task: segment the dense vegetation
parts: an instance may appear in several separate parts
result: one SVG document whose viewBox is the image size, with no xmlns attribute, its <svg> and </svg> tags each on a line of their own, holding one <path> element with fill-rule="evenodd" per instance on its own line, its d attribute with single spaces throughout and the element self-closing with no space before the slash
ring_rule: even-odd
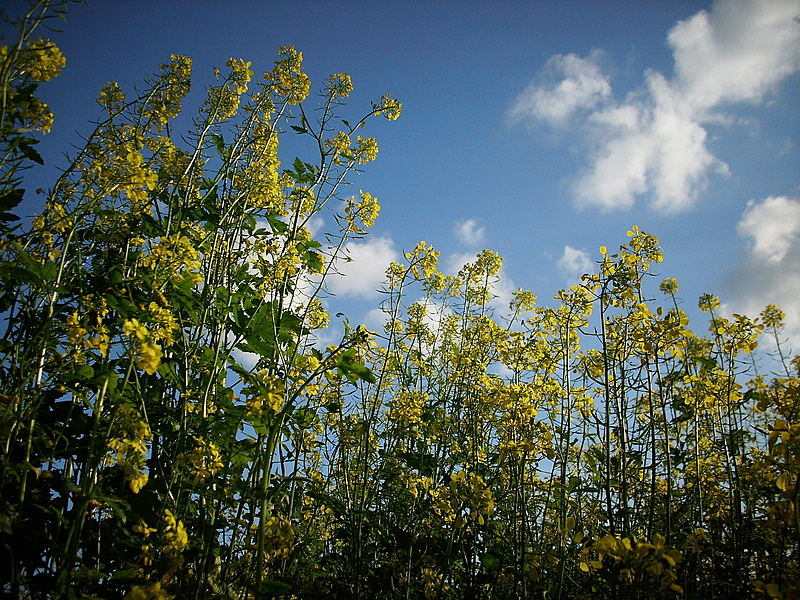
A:
<svg viewBox="0 0 800 600">
<path fill-rule="evenodd" d="M 345 188 L 348 177 L 377 156 L 377 141 L 359 134 L 373 117 L 398 118 L 402 105 L 387 94 L 358 117 L 342 118 L 352 86 L 349 76 L 337 73 L 324 82 L 312 108 L 300 52 L 282 47 L 273 68 L 255 83 L 250 63 L 233 59 L 209 89 L 188 133 L 172 126 L 190 89 L 191 61 L 175 55 L 132 96 L 110 82 L 97 99 L 106 114 L 46 194 L 46 205 L 28 227 L 14 226 L 26 166 L 39 161 L 35 131 L 47 132 L 54 117 L 36 95 L 37 85 L 57 75 L 65 60 L 53 43 L 33 36 L 33 29 L 65 6 L 42 1 L 17 22 L 19 42 L 0 50 L 0 234 L 0 590 L 10 598 L 501 598 L 800 598 L 798 498 L 800 494 L 800 361 L 781 354 L 781 309 L 768 306 L 759 319 L 720 316 L 718 299 L 708 295 L 699 300 L 710 319 L 709 334 L 695 335 L 678 303 L 675 279 L 652 283 L 651 268 L 663 259 L 657 238 L 634 227 L 617 253 L 601 248 L 598 271 L 558 294 L 554 307 L 537 307 L 532 293 L 518 290 L 506 312 L 490 308 L 501 259 L 488 249 L 453 277 L 438 271 L 436 250 L 423 242 L 385 273 L 385 331 L 346 326 L 340 343 L 323 348 L 315 336 L 326 326 L 325 279 L 343 257 L 345 241 L 365 235 L 379 213 L 377 198 Z M 756 376 L 750 357 L 762 333 L 777 341 L 775 377 Z M 313 153 L 282 165 L 278 143 L 288 135 L 309 140 Z M 339 228 L 314 239 L 308 224 L 322 213 Z"/>
</svg>

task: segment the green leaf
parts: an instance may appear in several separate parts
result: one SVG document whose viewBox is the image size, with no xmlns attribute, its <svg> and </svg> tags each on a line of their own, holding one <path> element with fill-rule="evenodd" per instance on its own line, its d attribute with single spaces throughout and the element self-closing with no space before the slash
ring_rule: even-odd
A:
<svg viewBox="0 0 800 600">
<path fill-rule="evenodd" d="M 224 138 L 220 135 L 212 132 L 211 136 L 212 140 L 217 151 L 222 157 L 228 159 L 230 156 L 230 150 L 225 145 Z"/>
<path fill-rule="evenodd" d="M 0 191 L 0 221 L 4 222 L 15 221 L 19 220 L 19 217 L 11 212 L 11 210 L 17 207 L 23 199 L 25 191 L 24 189 L 8 189 L 6 190 Z"/>
<path fill-rule="evenodd" d="M 31 142 L 22 142 L 18 144 L 18 146 L 23 155 L 30 160 L 37 163 L 37 164 L 44 165 L 44 161 L 40 154 L 32 147 L 32 143 L 38 143 L 38 140 L 34 140 Z"/>
<path fill-rule="evenodd" d="M 83 364 L 85 365 L 75 365 L 72 370 L 64 375 L 64 380 L 66 383 L 77 382 L 87 382 L 93 378 L 95 372 L 92 366 Z"/>
<path fill-rule="evenodd" d="M 352 348 L 340 356 L 336 364 L 337 371 L 349 381 L 353 383 L 360 379 L 368 382 L 374 384 L 376 383 L 376 378 L 370 369 L 363 365 L 355 361 L 356 350 Z"/>
</svg>

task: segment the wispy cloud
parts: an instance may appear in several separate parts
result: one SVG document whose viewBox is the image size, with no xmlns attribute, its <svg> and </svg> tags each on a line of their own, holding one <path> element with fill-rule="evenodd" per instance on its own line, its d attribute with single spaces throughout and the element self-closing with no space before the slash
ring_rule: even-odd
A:
<svg viewBox="0 0 800 600">
<path fill-rule="evenodd" d="M 595 272 L 595 264 L 590 255 L 587 251 L 577 249 L 567 245 L 564 249 L 562 256 L 556 261 L 556 265 L 560 273 L 568 280 L 575 280 L 584 274 Z"/>
<path fill-rule="evenodd" d="M 748 255 L 732 275 L 733 300 L 730 304 L 733 311 L 752 316 L 758 315 L 768 303 L 781 306 L 786 315 L 784 332 L 794 353 L 800 352 L 800 199 L 778 196 L 749 202 L 737 227 L 740 234 L 749 240 Z"/>
<path fill-rule="evenodd" d="M 800 5 L 794 0 L 717 0 L 710 12 L 702 10 L 687 20 L 678 22 L 666 36 L 676 65 L 672 79 L 655 70 L 646 70 L 642 86 L 620 101 L 614 99 L 608 77 L 601 73 L 597 50 L 585 58 L 573 55 L 551 57 L 541 75 L 551 80 L 530 85 L 518 98 L 508 113 L 513 120 L 562 126 L 566 123 L 582 129 L 590 143 L 587 166 L 577 174 L 572 188 L 577 202 L 604 210 L 627 209 L 644 197 L 656 208 L 665 212 L 685 210 L 693 205 L 712 173 L 727 173 L 727 166 L 709 151 L 707 125 L 712 122 L 723 123 L 722 112 L 736 103 L 761 104 L 780 81 L 800 68 Z"/>
<path fill-rule="evenodd" d="M 455 233 L 459 242 L 464 246 L 475 247 L 485 242 L 485 227 L 479 227 L 476 219 L 473 218 L 462 221 L 455 222 Z"/>
</svg>

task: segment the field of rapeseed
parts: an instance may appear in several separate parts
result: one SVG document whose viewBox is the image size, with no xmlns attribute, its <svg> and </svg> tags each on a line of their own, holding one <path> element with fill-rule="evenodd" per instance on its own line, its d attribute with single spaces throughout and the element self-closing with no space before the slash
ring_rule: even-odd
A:
<svg viewBox="0 0 800 600">
<path fill-rule="evenodd" d="M 657 237 L 633 227 L 616 253 L 601 247 L 598 274 L 584 276 L 546 308 L 521 289 L 503 315 L 489 306 L 503 259 L 487 249 L 453 277 L 438 270 L 436 249 L 423 242 L 385 273 L 382 332 L 349 325 L 340 343 L 320 348 L 315 334 L 328 325 L 325 279 L 343 257 L 346 241 L 367 235 L 381 208 L 372 194 L 344 195 L 347 177 L 377 158 L 378 142 L 362 133 L 374 118 L 398 119 L 403 105 L 387 94 L 353 117 L 345 103 L 354 86 L 346 74 L 331 75 L 314 95 L 297 49 L 283 46 L 271 70 L 256 79 L 250 62 L 231 59 L 210 88 L 189 132 L 172 127 L 191 86 L 191 59 L 175 55 L 134 94 L 109 83 L 98 96 L 106 115 L 47 193 L 47 203 L 29 226 L 16 226 L 13 210 L 23 197 L 23 170 L 38 157 L 35 137 L 48 131 L 54 116 L 35 92 L 65 65 L 60 50 L 32 31 L 64 5 L 43 1 L 18 23 L 19 44 L 0 48 L 0 583 L 3 597 L 44 599 L 471 598 L 800 598 L 800 460 L 800 360 L 780 354 L 783 312 L 769 305 L 758 319 L 722 316 L 715 296 L 699 299 L 711 326 L 696 334 L 676 301 L 677 280 L 654 281 L 650 268 L 663 260 Z M 761 335 L 776 339 L 778 374 L 756 377 L 749 361 Z M 308 137 L 315 152 L 282 165 L 278 150 L 285 135 Z M 339 229 L 315 240 L 308 224 L 318 214 L 332 215 Z"/>
</svg>

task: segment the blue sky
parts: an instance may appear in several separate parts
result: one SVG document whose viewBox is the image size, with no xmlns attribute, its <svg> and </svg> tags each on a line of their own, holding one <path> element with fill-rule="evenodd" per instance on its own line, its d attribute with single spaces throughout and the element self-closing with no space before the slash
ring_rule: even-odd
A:
<svg viewBox="0 0 800 600">
<path fill-rule="evenodd" d="M 175 53 L 193 58 L 196 97 L 230 56 L 252 61 L 255 72 L 270 70 L 279 46 L 292 44 L 301 51 L 312 82 L 322 83 L 330 73 L 349 72 L 356 87 L 350 105 L 354 117 L 387 92 L 404 102 L 403 116 L 396 122 L 376 121 L 369 131 L 380 143 L 380 155 L 352 185 L 378 196 L 383 212 L 367 240 L 351 248 L 355 261 L 347 266 L 351 274 L 332 286 L 353 322 L 373 319 L 381 276 L 386 265 L 423 239 L 441 251 L 443 265 L 454 268 L 485 247 L 505 257 L 501 297 L 520 286 L 535 292 L 542 305 L 593 265 L 601 245 L 617 248 L 632 224 L 661 238 L 667 258 L 657 271 L 679 280 L 686 309 L 691 311 L 701 293 L 719 294 L 727 311 L 757 315 L 766 303 L 780 303 L 787 314 L 787 332 L 796 353 L 800 350 L 800 4 L 797 0 L 659 1 L 640 0 L 493 2 L 305 1 L 91 0 L 88 6 L 73 5 L 62 33 L 52 36 L 68 59 L 62 75 L 41 88 L 57 119 L 39 148 L 49 166 L 30 172 L 34 186 L 48 185 L 55 168 L 67 164 L 61 155 L 100 113 L 94 100 L 102 84 L 114 79 L 127 91 Z M 10 13 L 20 2 L 6 3 Z"/>
</svg>

